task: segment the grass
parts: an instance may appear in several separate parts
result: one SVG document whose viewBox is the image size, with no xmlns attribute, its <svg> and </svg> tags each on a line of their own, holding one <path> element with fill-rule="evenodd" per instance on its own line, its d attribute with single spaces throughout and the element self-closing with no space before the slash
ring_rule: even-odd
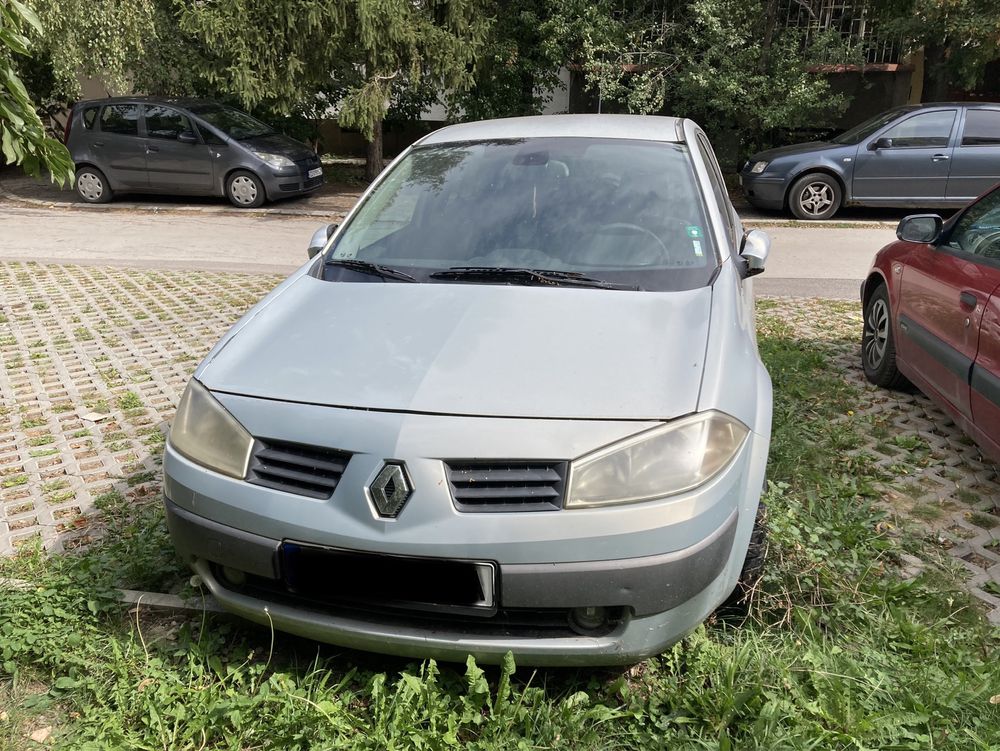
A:
<svg viewBox="0 0 1000 751">
<path fill-rule="evenodd" d="M 0 749 L 38 748 L 25 738 L 31 729 L 52 725 L 54 747 L 72 749 L 526 749 L 875 749 L 987 749 L 1000 747 L 1000 707 L 990 702 L 1000 689 L 997 633 L 989 628 L 949 567 L 933 565 L 935 555 L 923 576 L 906 582 L 898 575 L 898 555 L 923 544 L 904 530 L 888 532 L 878 486 L 893 479 L 861 451 L 875 419 L 855 416 L 865 396 L 838 376 L 828 341 L 799 338 L 774 309 L 764 308 L 759 317 L 762 354 L 773 377 L 776 401 L 767 497 L 772 535 L 768 569 L 748 623 L 710 622 L 664 654 L 630 670 L 529 670 L 512 665 L 488 669 L 382 658 L 321 646 L 220 617 L 122 612 L 115 587 L 177 592 L 189 576 L 171 551 L 159 504 L 109 492 L 96 502 L 107 531 L 102 542 L 75 556 L 48 557 L 36 548 L 0 562 L 0 575 L 33 581 L 31 590 L 7 589 L 0 598 L 0 712 L 7 702 L 8 719 L 0 722 Z"/>
</svg>

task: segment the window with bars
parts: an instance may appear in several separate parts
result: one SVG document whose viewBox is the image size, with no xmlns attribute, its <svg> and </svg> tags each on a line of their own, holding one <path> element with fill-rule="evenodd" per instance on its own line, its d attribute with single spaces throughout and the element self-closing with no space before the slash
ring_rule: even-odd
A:
<svg viewBox="0 0 1000 751">
<path fill-rule="evenodd" d="M 881 35 L 870 3 L 858 0 L 780 0 L 783 6 L 780 17 L 785 16 L 787 27 L 800 30 L 804 37 L 804 44 L 809 45 L 823 35 L 832 33 L 839 36 L 844 46 L 858 50 L 867 64 L 898 63 L 901 55 L 901 39 Z"/>
</svg>

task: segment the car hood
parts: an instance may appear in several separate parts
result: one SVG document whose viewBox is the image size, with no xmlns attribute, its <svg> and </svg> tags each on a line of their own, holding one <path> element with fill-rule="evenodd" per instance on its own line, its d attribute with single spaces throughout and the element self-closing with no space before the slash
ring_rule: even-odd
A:
<svg viewBox="0 0 1000 751">
<path fill-rule="evenodd" d="M 845 149 L 852 151 L 856 149 L 856 146 L 848 146 L 831 142 L 817 141 L 790 145 L 767 150 L 754 155 L 748 160 L 751 164 L 758 161 L 765 161 L 770 162 L 781 157 L 798 156 L 809 154 L 817 154 L 830 151 Z"/>
<path fill-rule="evenodd" d="M 294 161 L 315 157 L 315 152 L 307 146 L 283 134 L 275 133 L 267 135 L 254 137 L 239 141 L 241 144 L 254 151 L 280 155 L 285 156 Z"/>
<path fill-rule="evenodd" d="M 693 412 L 698 403 L 712 303 L 712 288 L 666 293 L 495 285 L 326 282 L 304 275 L 277 294 L 207 360 L 197 375 L 209 390 L 295 402 L 376 410 L 483 416 L 612 419 L 666 419 Z"/>
</svg>

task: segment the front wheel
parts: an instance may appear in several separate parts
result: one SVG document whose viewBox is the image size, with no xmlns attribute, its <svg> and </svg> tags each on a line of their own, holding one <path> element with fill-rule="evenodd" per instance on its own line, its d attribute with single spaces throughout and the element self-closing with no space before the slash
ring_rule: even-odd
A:
<svg viewBox="0 0 1000 751">
<path fill-rule="evenodd" d="M 866 377 L 871 383 L 890 389 L 899 389 L 908 385 L 908 381 L 899 371 L 896 365 L 896 355 L 891 313 L 887 289 L 884 284 L 880 284 L 872 293 L 864 307 L 864 320 L 861 347 L 862 366 Z"/>
<path fill-rule="evenodd" d="M 265 202 L 265 190 L 262 182 L 256 175 L 248 171 L 241 170 L 235 172 L 228 178 L 226 186 L 226 194 L 233 205 L 239 208 L 258 208 Z"/>
<path fill-rule="evenodd" d="M 87 166 L 76 169 L 75 182 L 75 188 L 78 196 L 85 202 L 94 204 L 111 202 L 113 195 L 112 191 L 104 174 L 96 168 Z"/>
<path fill-rule="evenodd" d="M 716 616 L 724 621 L 742 622 L 748 618 L 752 599 L 761 579 L 765 564 L 768 537 L 767 510 L 765 503 L 762 498 L 758 506 L 750 541 L 736 588 L 716 611 Z"/>
<path fill-rule="evenodd" d="M 789 207 L 792 213 L 796 218 L 806 220 L 817 220 L 828 219 L 834 215 L 840 207 L 842 199 L 842 192 L 839 184 L 836 179 L 829 175 L 822 173 L 810 173 L 797 180 L 792 187 L 789 194 Z"/>
</svg>

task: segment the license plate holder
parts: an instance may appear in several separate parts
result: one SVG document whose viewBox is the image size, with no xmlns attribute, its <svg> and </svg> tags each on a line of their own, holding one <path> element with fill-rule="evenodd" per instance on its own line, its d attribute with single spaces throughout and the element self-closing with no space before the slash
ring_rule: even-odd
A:
<svg viewBox="0 0 1000 751">
<path fill-rule="evenodd" d="M 307 174 L 308 178 L 313 178 L 318 177 L 322 175 L 322 168 L 320 167 L 309 170 Z"/>
<path fill-rule="evenodd" d="M 289 591 L 302 597 L 327 603 L 337 602 L 434 612 L 447 612 L 485 616 L 495 615 L 497 608 L 496 564 L 488 561 L 417 557 L 355 551 L 284 540 L 281 546 L 280 555 L 282 578 Z"/>
</svg>

